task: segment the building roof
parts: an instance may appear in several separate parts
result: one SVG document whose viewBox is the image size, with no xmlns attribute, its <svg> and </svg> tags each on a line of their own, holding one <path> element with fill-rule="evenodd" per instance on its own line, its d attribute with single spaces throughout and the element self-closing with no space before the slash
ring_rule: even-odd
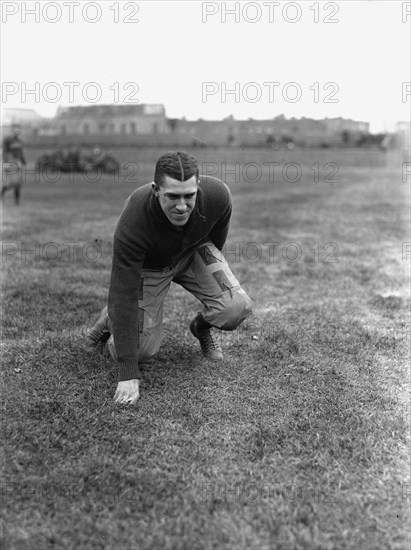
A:
<svg viewBox="0 0 411 550">
<path fill-rule="evenodd" d="M 57 114 L 57 118 L 83 118 L 88 117 L 97 118 L 111 116 L 109 117 L 122 116 L 165 116 L 165 107 L 161 104 L 111 104 L 103 105 L 99 104 L 97 105 L 78 106 L 64 107 L 60 107 Z"/>
<path fill-rule="evenodd" d="M 6 126 L 15 123 L 21 123 L 38 122 L 43 119 L 34 109 L 16 108 L 3 108 L 1 117 L 2 121 L 2 125 Z"/>
</svg>

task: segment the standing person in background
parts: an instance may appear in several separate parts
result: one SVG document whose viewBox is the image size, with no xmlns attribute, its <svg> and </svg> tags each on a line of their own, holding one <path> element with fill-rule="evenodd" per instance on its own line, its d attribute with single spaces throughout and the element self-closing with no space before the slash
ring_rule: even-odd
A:
<svg viewBox="0 0 411 550">
<path fill-rule="evenodd" d="M 20 205 L 21 189 L 23 181 L 23 164 L 25 167 L 26 163 L 23 148 L 23 143 L 20 137 L 21 133 L 21 126 L 18 124 L 13 124 L 12 129 L 12 135 L 4 138 L 3 143 L 3 183 L 1 196 L 3 197 L 6 191 L 10 189 L 15 191 L 14 192 L 15 205 Z"/>
</svg>

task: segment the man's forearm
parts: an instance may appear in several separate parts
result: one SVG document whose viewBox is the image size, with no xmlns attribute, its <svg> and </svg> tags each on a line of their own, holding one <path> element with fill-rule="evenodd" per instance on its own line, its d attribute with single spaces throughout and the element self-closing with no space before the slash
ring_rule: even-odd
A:
<svg viewBox="0 0 411 550">
<path fill-rule="evenodd" d="M 141 270 L 143 258 L 133 258 L 129 250 L 119 241 L 115 240 L 111 278 L 108 299 L 108 310 L 119 368 L 120 381 L 141 378 L 138 366 L 139 342 L 140 327 L 139 310 L 139 301 L 141 288 Z"/>
<path fill-rule="evenodd" d="M 141 376 L 138 365 L 139 341 L 140 328 L 139 323 L 138 293 L 131 292 L 126 295 L 118 295 L 115 290 L 110 288 L 108 304 L 108 312 L 110 320 L 119 369 L 119 381 L 141 378 Z"/>
</svg>

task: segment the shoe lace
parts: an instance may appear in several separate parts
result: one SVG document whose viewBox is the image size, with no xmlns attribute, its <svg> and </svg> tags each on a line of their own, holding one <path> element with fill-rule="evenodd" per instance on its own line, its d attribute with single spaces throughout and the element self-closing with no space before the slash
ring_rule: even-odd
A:
<svg viewBox="0 0 411 550">
<path fill-rule="evenodd" d="M 94 345 L 103 344 L 108 340 L 110 336 L 110 332 L 104 327 L 99 326 L 97 327 L 93 327 L 89 332 L 88 338 Z"/>
<path fill-rule="evenodd" d="M 210 329 L 205 329 L 201 331 L 200 335 L 200 339 L 201 347 L 207 352 L 213 351 L 214 350 L 219 349 L 219 346 L 212 336 L 211 331 Z"/>
</svg>

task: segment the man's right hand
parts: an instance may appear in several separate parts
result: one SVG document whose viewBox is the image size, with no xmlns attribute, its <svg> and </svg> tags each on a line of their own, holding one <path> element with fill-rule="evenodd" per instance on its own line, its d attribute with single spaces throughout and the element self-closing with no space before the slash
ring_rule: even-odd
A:
<svg viewBox="0 0 411 550">
<path fill-rule="evenodd" d="M 127 404 L 134 405 L 139 398 L 139 379 L 130 379 L 132 380 L 120 381 L 118 384 L 117 389 L 114 396 L 114 401 L 119 404 Z"/>
</svg>

